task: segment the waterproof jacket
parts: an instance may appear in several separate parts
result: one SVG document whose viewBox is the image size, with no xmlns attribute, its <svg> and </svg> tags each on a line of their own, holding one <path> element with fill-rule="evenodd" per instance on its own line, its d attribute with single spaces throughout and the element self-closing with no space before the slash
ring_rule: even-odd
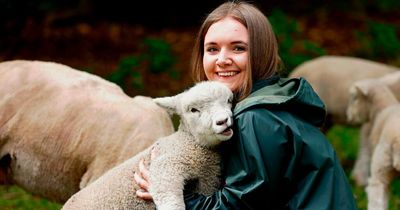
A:
<svg viewBox="0 0 400 210">
<path fill-rule="evenodd" d="M 348 210 L 357 209 L 349 183 L 333 148 L 319 129 L 324 121 L 326 113 L 323 103 L 305 79 L 288 79 L 276 76 L 255 82 L 251 95 L 237 104 L 234 109 L 234 137 L 222 145 L 222 173 L 223 179 L 221 189 L 210 196 L 201 195 L 185 191 L 185 203 L 187 209 L 277 209 Z"/>
</svg>

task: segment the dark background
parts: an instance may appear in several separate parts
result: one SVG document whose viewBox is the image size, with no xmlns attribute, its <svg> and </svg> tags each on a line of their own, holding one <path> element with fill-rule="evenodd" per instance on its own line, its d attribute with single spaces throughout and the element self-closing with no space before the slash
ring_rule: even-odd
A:
<svg viewBox="0 0 400 210">
<path fill-rule="evenodd" d="M 17 0 L 0 0 L 0 61 L 19 59 L 44 60 L 62 63 L 77 69 L 86 71 L 99 75 L 120 85 L 130 96 L 138 94 L 156 96 L 176 93 L 192 84 L 188 70 L 189 60 L 196 32 L 206 14 L 224 1 L 215 0 L 195 1 L 124 1 L 120 0 L 106 1 L 84 0 L 33 0 L 29 1 Z M 396 0 L 373 1 L 369 0 L 329 0 L 325 1 L 309 0 L 296 1 L 292 0 L 283 1 L 274 0 L 270 1 L 249 1 L 259 7 L 269 18 L 279 39 L 281 56 L 286 64 L 284 75 L 303 62 L 321 55 L 343 55 L 360 57 L 400 66 L 399 50 L 400 1 Z"/>
</svg>

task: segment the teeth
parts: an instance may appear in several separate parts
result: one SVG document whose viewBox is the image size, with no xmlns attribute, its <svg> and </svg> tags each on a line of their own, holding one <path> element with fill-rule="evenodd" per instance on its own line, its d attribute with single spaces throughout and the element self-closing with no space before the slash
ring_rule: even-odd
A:
<svg viewBox="0 0 400 210">
<path fill-rule="evenodd" d="M 237 74 L 237 72 L 218 72 L 218 74 L 217 72 L 218 76 L 222 76 L 226 77 L 229 76 L 233 76 Z"/>
</svg>

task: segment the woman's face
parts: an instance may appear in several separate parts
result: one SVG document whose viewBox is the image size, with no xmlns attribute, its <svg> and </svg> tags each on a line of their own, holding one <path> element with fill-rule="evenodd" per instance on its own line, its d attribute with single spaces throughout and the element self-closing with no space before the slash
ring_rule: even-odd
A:
<svg viewBox="0 0 400 210">
<path fill-rule="evenodd" d="M 248 32 L 246 27 L 236 20 L 230 17 L 227 17 L 211 25 L 206 34 L 204 40 L 204 48 L 203 65 L 206 76 L 208 80 L 219 81 L 224 83 L 234 92 L 238 91 L 244 82 L 246 68 L 248 60 Z"/>
</svg>

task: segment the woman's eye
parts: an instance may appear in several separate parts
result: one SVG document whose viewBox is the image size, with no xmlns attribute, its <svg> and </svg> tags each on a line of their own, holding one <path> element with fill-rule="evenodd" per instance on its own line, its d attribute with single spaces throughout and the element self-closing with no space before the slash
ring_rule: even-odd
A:
<svg viewBox="0 0 400 210">
<path fill-rule="evenodd" d="M 195 108 L 191 108 L 190 111 L 193 113 L 199 112 L 199 110 Z"/>
<path fill-rule="evenodd" d="M 235 48 L 234 46 L 234 51 L 238 51 L 243 52 L 241 51 L 246 51 L 246 48 L 242 46 L 236 46 Z"/>
<path fill-rule="evenodd" d="M 206 51 L 209 52 L 214 52 L 218 50 L 218 49 L 214 47 L 213 47 L 206 48 Z"/>
</svg>

